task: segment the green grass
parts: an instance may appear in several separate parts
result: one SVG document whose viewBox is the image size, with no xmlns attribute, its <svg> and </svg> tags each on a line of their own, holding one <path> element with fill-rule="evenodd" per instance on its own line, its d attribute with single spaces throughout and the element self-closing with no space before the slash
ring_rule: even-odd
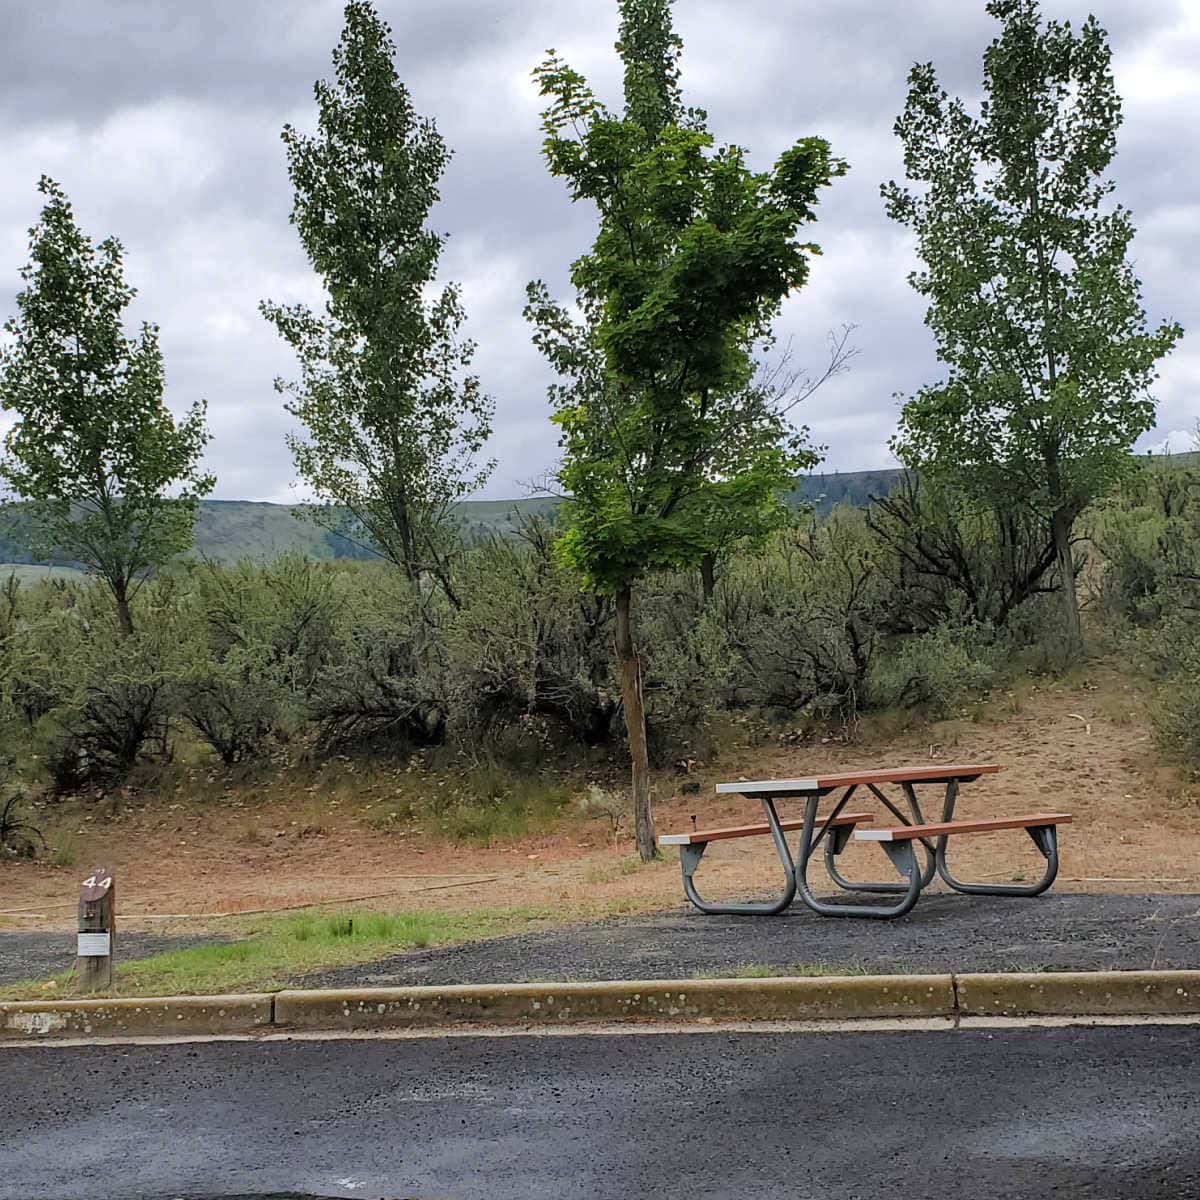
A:
<svg viewBox="0 0 1200 1200">
<path fill-rule="evenodd" d="M 237 940 L 176 950 L 121 964 L 118 956 L 117 985 L 111 994 L 122 996 L 223 993 L 282 989 L 296 976 L 309 972 L 365 962 L 412 949 L 471 941 L 516 931 L 552 916 L 566 920 L 569 914 L 539 909 L 510 909 L 461 913 L 344 911 L 318 914 L 306 913 L 239 923 L 228 931 Z M 71 972 L 56 975 L 53 988 L 40 981 L 29 981 L 0 989 L 0 999 L 41 999 L 78 995 Z"/>
<path fill-rule="evenodd" d="M 786 965 L 746 964 L 732 968 L 703 973 L 699 978 L 718 979 L 754 979 L 784 977 L 792 978 L 803 977 L 863 976 L 869 973 L 859 964 L 816 962 Z"/>
<path fill-rule="evenodd" d="M 585 882 L 589 884 L 605 884 L 651 869 L 663 866 L 675 866 L 674 861 L 665 857 L 656 858 L 647 863 L 643 862 L 637 855 L 622 858 L 617 863 L 592 869 L 585 875 Z"/>
<path fill-rule="evenodd" d="M 487 845 L 499 840 L 519 839 L 533 832 L 545 832 L 552 828 L 571 798 L 571 789 L 558 779 L 516 775 L 502 767 L 485 763 L 471 770 L 466 777 L 458 801 L 446 807 L 432 819 L 425 817 L 424 824 L 454 841 Z"/>
</svg>

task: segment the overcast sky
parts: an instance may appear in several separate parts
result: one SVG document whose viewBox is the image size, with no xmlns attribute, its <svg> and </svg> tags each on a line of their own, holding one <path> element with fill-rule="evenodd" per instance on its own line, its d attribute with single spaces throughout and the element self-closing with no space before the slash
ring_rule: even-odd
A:
<svg viewBox="0 0 1200 1200">
<path fill-rule="evenodd" d="M 207 398 L 212 438 L 207 454 L 220 498 L 288 501 L 296 495 L 284 435 L 292 425 L 271 380 L 295 373 L 290 353 L 256 310 L 260 299 L 320 301 L 320 294 L 288 220 L 291 198 L 279 132 L 284 122 L 313 126 L 312 81 L 328 75 L 343 16 L 340 0 L 0 0 L 0 316 L 11 314 L 43 172 L 63 184 L 91 236 L 118 235 L 126 245 L 128 278 L 140 290 L 133 315 L 160 323 L 172 408 Z M 743 145 L 764 168 L 798 136 L 824 135 L 852 170 L 825 193 L 812 235 L 824 247 L 808 286 L 789 300 L 779 326 L 782 341 L 793 339 L 798 362 L 820 365 L 827 330 L 853 322 L 861 351 L 851 373 L 831 382 L 808 402 L 800 418 L 828 448 L 827 467 L 845 470 L 889 465 L 898 394 L 939 378 L 920 302 L 905 281 L 914 264 L 910 240 L 883 215 L 878 185 L 903 173 L 892 123 L 903 104 L 906 72 L 915 60 L 933 60 L 949 89 L 969 96 L 978 90 L 981 54 L 995 27 L 975 0 L 676 0 L 686 98 L 708 110 L 715 137 Z M 546 398 L 547 369 L 531 345 L 521 314 L 526 281 L 543 277 L 564 297 L 566 265 L 591 241 L 592 212 L 571 202 L 539 160 L 538 101 L 529 72 L 553 46 L 615 104 L 619 101 L 615 0 L 379 0 L 396 36 L 398 73 L 455 152 L 433 222 L 452 236 L 443 259 L 443 278 L 462 282 L 479 372 L 498 405 L 491 452 L 500 463 L 484 495 L 512 498 L 556 460 Z M 1179 446 L 1200 414 L 1200 160 L 1193 131 L 1200 106 L 1200 2 L 1185 0 L 1044 0 L 1046 14 L 1078 21 L 1094 11 L 1109 32 L 1125 117 L 1113 174 L 1140 230 L 1133 247 L 1151 321 L 1179 319 L 1190 332 L 1162 369 L 1158 429 L 1140 444 L 1149 448 L 1173 434 Z"/>
</svg>

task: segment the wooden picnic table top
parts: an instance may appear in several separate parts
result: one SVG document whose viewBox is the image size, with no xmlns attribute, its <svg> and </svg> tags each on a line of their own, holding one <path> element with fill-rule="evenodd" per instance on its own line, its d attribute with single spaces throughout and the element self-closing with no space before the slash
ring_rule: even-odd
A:
<svg viewBox="0 0 1200 1200">
<path fill-rule="evenodd" d="M 806 778 L 722 783 L 716 785 L 717 793 L 742 795 L 750 797 L 772 795 L 780 796 L 801 795 L 830 791 L 843 786 L 895 783 L 932 783 L 973 780 L 982 775 L 998 772 L 1001 768 L 995 764 L 940 764 L 935 766 L 897 768 L 826 774 Z"/>
</svg>

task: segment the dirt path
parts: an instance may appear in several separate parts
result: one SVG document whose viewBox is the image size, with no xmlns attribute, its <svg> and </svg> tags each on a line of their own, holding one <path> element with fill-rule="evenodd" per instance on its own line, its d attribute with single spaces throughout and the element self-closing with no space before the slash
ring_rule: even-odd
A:
<svg viewBox="0 0 1200 1200">
<path fill-rule="evenodd" d="M 146 804 L 111 820 L 83 813 L 72 832 L 81 855 L 71 868 L 21 863 L 0 864 L 0 928 L 9 930 L 70 929 L 80 870 L 101 862 L 118 872 L 123 927 L 166 934 L 195 929 L 221 930 L 222 914 L 327 902 L 382 909 L 570 908 L 594 913 L 651 911 L 675 907 L 682 899 L 675 861 L 643 868 L 631 863 L 628 839 L 614 845 L 606 821 L 566 818 L 550 834 L 490 848 L 450 845 L 419 831 L 379 832 L 346 806 L 314 824 L 323 797 L 306 796 L 305 805 L 273 799 L 258 804 L 248 791 L 232 805 Z M 997 761 L 1004 771 L 964 788 L 958 813 L 969 816 L 1065 807 L 1076 820 L 1062 831 L 1061 891 L 1200 892 L 1200 809 L 1172 771 L 1162 767 L 1135 692 L 1114 675 L 1099 674 L 1090 683 L 1046 687 L 995 700 L 987 719 L 949 721 L 894 736 L 866 735 L 853 744 L 778 746 L 739 751 L 692 774 L 699 793 L 682 796 L 678 775 L 660 777 L 656 813 L 660 830 L 688 828 L 691 814 L 711 825 L 760 816 L 756 806 L 736 799 L 717 800 L 712 789 L 717 780 L 792 776 L 857 767 L 961 761 Z M 714 846 L 705 861 L 705 885 L 713 896 L 774 887 L 778 868 L 769 845 L 757 841 Z M 960 875 L 1006 880 L 1038 866 L 1032 846 L 1019 836 L 965 838 L 955 852 Z M 846 853 L 848 871 L 878 872 L 878 851 L 856 846 Z"/>
</svg>

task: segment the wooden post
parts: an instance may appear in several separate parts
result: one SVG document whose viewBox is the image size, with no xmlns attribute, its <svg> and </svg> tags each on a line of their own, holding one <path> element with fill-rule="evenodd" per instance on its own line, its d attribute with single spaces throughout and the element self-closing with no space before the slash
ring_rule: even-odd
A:
<svg viewBox="0 0 1200 1200">
<path fill-rule="evenodd" d="M 77 968 L 81 986 L 88 990 L 111 987 L 113 979 L 113 958 L 115 950 L 115 885 L 112 871 L 99 867 L 81 884 L 78 910 L 78 929 Z"/>
</svg>

